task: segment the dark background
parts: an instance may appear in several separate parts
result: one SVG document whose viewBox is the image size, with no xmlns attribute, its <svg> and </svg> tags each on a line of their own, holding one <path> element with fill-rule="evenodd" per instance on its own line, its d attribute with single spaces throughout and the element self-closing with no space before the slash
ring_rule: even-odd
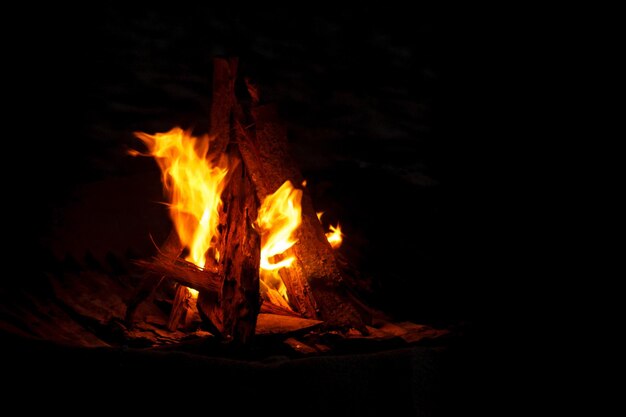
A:
<svg viewBox="0 0 626 417">
<path fill-rule="evenodd" d="M 452 21 L 396 8 L 336 7 L 331 11 L 301 8 L 230 7 L 144 8 L 102 6 L 76 12 L 43 11 L 26 21 L 25 29 L 38 34 L 31 46 L 17 48 L 14 61 L 25 91 L 16 100 L 19 117 L 24 117 L 18 160 L 37 174 L 19 190 L 26 193 L 17 215 L 35 211 L 25 228 L 34 226 L 27 243 L 35 243 L 35 264 L 40 271 L 69 256 L 81 263 L 86 258 L 104 259 L 109 252 L 122 256 L 145 256 L 154 249 L 148 235 L 161 240 L 169 227 L 163 207 L 154 202 L 162 200 L 156 167 L 151 160 L 127 157 L 127 149 L 141 147 L 132 135 L 132 131 L 164 131 L 178 125 L 203 133 L 207 131 L 213 56 L 240 56 L 242 71 L 257 80 L 267 100 L 275 102 L 289 128 L 293 153 L 307 178 L 317 209 L 327 211 L 326 221 L 342 223 L 347 239 L 340 251 L 357 265 L 366 281 L 371 281 L 373 291 L 363 293 L 368 302 L 397 317 L 432 323 L 475 321 L 487 298 L 482 292 L 489 275 L 491 232 L 485 221 L 497 209 L 486 202 L 482 141 L 490 115 L 492 88 L 483 81 L 495 67 L 480 53 L 479 28 L 467 22 Z"/>
</svg>

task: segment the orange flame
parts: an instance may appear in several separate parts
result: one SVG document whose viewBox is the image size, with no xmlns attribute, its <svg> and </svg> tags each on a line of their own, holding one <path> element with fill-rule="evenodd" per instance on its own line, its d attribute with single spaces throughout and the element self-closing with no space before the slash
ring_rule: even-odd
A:
<svg viewBox="0 0 626 417">
<path fill-rule="evenodd" d="M 272 302 L 278 302 L 283 305 L 282 301 L 273 296 L 273 290 L 279 293 L 284 300 L 288 301 L 287 292 L 284 283 L 278 274 L 278 270 L 289 266 L 294 262 L 294 257 L 290 257 L 277 261 L 273 258 L 283 253 L 297 242 L 293 235 L 301 223 L 301 207 L 302 191 L 294 188 L 290 181 L 286 181 L 275 193 L 266 197 L 258 211 L 258 217 L 256 223 L 261 232 L 262 238 L 260 262 L 262 286 L 269 291 Z"/>
<path fill-rule="evenodd" d="M 339 222 L 335 228 L 331 224 L 329 227 L 330 231 L 325 234 L 326 237 L 332 248 L 335 249 L 339 248 L 341 246 L 343 239 L 343 234 L 341 231 L 341 229 Z"/>
<path fill-rule="evenodd" d="M 333 249 L 336 249 L 340 247 L 342 243 L 344 234 L 341 232 L 341 228 L 339 222 L 336 227 L 330 225 L 329 227 L 330 231 L 324 234 Z M 315 212 L 321 224 L 321 219 L 325 212 Z"/>
<path fill-rule="evenodd" d="M 148 146 L 149 155 L 155 158 L 162 172 L 162 181 L 169 200 L 170 215 L 182 244 L 190 250 L 186 259 L 201 268 L 205 267 L 209 250 L 213 247 L 212 257 L 218 261 L 219 255 L 215 246 L 218 235 L 219 210 L 222 204 L 220 196 L 226 184 L 227 164 L 224 157 L 217 161 L 209 158 L 209 136 L 197 138 L 192 136 L 190 132 L 177 127 L 165 133 L 148 134 L 140 132 L 134 134 Z M 198 293 L 190 289 L 192 296 Z"/>
</svg>

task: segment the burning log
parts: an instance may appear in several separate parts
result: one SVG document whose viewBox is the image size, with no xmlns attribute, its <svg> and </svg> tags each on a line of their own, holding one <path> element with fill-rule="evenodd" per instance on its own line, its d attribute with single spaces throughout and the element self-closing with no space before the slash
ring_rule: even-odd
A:
<svg viewBox="0 0 626 417">
<path fill-rule="evenodd" d="M 364 330 L 365 325 L 361 314 L 350 300 L 342 283 L 342 277 L 333 252 L 315 212 L 311 198 L 305 188 L 301 202 L 302 212 L 302 222 L 296 233 L 297 242 L 289 251 L 296 258 L 291 267 L 280 270 L 293 306 L 303 317 L 314 318 L 319 317 L 331 325 L 342 327 L 354 327 Z M 285 125 L 281 123 L 274 107 L 270 105 L 257 106 L 259 93 L 256 88 L 248 82 L 248 86 L 252 99 L 252 106 L 249 112 L 242 108 L 238 111 L 239 125 L 237 140 L 245 163 L 250 172 L 260 201 L 288 180 L 295 184 L 302 184 L 304 179 L 289 152 Z M 246 115 L 252 120 L 253 128 L 244 129 L 249 124 Z"/>
<path fill-rule="evenodd" d="M 136 261 L 139 266 L 155 275 L 170 278 L 185 286 L 198 290 L 198 309 L 205 321 L 210 322 L 209 327 L 227 340 L 245 344 L 254 336 L 255 325 L 261 302 L 259 294 L 259 271 L 260 241 L 258 233 L 252 227 L 253 219 L 256 215 L 258 203 L 251 182 L 239 156 L 239 152 L 235 144 L 231 144 L 228 151 L 231 168 L 228 184 L 222 194 L 223 207 L 220 214 L 220 224 L 221 234 L 216 248 L 220 256 L 219 261 L 214 261 L 216 265 L 200 268 L 188 261 L 170 258 L 162 254 L 149 261 Z M 187 299 L 187 288 L 181 287 L 177 290 L 168 327 L 174 330 L 184 311 L 184 303 Z"/>
<path fill-rule="evenodd" d="M 258 234 L 252 227 L 251 212 L 256 214 L 258 204 L 250 181 L 242 163 L 236 163 L 238 151 L 235 146 L 231 146 L 229 152 L 233 166 L 229 183 L 222 195 L 224 206 L 221 224 L 222 231 L 218 251 L 221 255 L 218 265 L 212 269 L 201 269 L 189 262 L 179 259 L 171 259 L 163 255 L 158 256 L 149 261 L 137 261 L 138 265 L 157 276 L 161 276 L 173 279 L 183 285 L 199 291 L 197 307 L 204 319 L 209 322 L 210 329 L 231 342 L 246 344 L 254 335 L 257 315 L 260 309 L 261 301 L 259 295 L 259 268 L 260 240 Z M 179 287 L 173 305 L 168 327 L 174 331 L 183 313 L 188 291 L 185 287 Z"/>
<path fill-rule="evenodd" d="M 182 317 L 189 313 L 189 306 L 192 296 L 188 288 L 192 288 L 197 291 L 209 292 L 217 294 L 220 288 L 220 277 L 215 271 L 201 270 L 194 265 L 183 260 L 169 258 L 162 254 L 149 261 L 140 260 L 135 263 L 147 272 L 142 283 L 129 303 L 126 312 L 126 325 L 132 326 L 133 318 L 136 307 L 150 295 L 165 278 L 173 279 L 179 283 L 172 305 L 172 309 L 167 324 L 168 330 L 175 331 Z M 167 247 L 167 243 L 172 239 L 171 236 L 163 247 Z"/>
</svg>

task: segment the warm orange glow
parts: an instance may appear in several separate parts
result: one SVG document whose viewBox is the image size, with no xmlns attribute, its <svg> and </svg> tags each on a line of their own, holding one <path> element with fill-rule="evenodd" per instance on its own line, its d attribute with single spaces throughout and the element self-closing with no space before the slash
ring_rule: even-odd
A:
<svg viewBox="0 0 626 417">
<path fill-rule="evenodd" d="M 215 248 L 218 232 L 219 210 L 222 204 L 220 196 L 226 184 L 227 164 L 225 159 L 214 160 L 209 157 L 209 136 L 197 138 L 192 136 L 190 132 L 177 127 L 167 132 L 152 135 L 140 132 L 135 135 L 145 143 L 149 151 L 148 155 L 154 157 L 162 171 L 162 181 L 169 200 L 170 215 L 182 244 L 189 250 L 187 260 L 202 268 L 206 265 L 208 249 L 213 248 L 209 256 L 219 260 L 219 254 Z M 190 289 L 191 294 L 197 296 L 197 292 Z"/>
<path fill-rule="evenodd" d="M 341 232 L 341 228 L 339 224 L 335 228 L 331 224 L 329 227 L 330 231 L 324 234 L 326 237 L 332 248 L 335 249 L 339 248 L 341 246 L 343 239 L 343 233 Z M 316 212 L 317 217 L 320 222 L 324 212 Z"/>
<path fill-rule="evenodd" d="M 325 234 L 328 241 L 333 249 L 336 249 L 340 247 L 342 243 L 343 239 L 343 233 L 341 232 L 341 228 L 339 224 L 338 223 L 336 227 L 330 226 L 329 225 L 330 231 Z"/>
<path fill-rule="evenodd" d="M 260 262 L 262 287 L 269 292 L 270 301 L 285 305 L 274 292 L 278 292 L 283 299 L 288 301 L 286 288 L 278 273 L 278 269 L 289 267 L 294 262 L 294 257 L 289 257 L 279 260 L 274 258 L 282 254 L 297 242 L 293 234 L 301 223 L 301 207 L 302 191 L 294 188 L 290 181 L 286 181 L 275 193 L 266 197 L 258 211 L 258 217 L 256 222 L 262 237 Z"/>
<path fill-rule="evenodd" d="M 275 256 L 281 254 L 295 244 L 297 240 L 292 236 L 295 231 L 301 222 L 301 205 L 302 191 L 294 188 L 290 181 L 286 181 L 275 193 L 266 197 L 258 211 L 258 215 L 257 224 L 262 231 L 261 268 L 267 270 L 279 269 L 291 265 L 294 259 L 293 257 L 287 258 L 275 263 L 270 260 Z"/>
</svg>

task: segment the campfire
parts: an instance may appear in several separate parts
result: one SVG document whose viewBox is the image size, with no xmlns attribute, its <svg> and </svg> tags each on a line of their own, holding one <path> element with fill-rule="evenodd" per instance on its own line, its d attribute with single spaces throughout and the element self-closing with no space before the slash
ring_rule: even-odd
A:
<svg viewBox="0 0 626 417">
<path fill-rule="evenodd" d="M 153 157 L 159 165 L 170 214 L 174 228 L 154 259 L 137 262 L 146 271 L 145 280 L 128 307 L 127 322 L 132 324 L 134 310 L 163 279 L 175 280 L 178 286 L 168 324 L 169 330 L 175 330 L 181 321 L 196 308 L 207 327 L 225 340 L 238 344 L 248 343 L 254 335 L 258 312 L 322 320 L 329 326 L 343 329 L 354 328 L 366 333 L 367 315 L 342 284 L 342 275 L 333 251 L 342 244 L 342 232 L 338 224 L 325 229 L 321 221 L 323 213 L 316 213 L 306 189 L 306 182 L 289 153 L 285 126 L 281 122 L 273 106 L 260 104 L 260 91 L 249 81 L 245 80 L 246 95 L 238 94 L 237 59 L 217 59 L 215 63 L 210 134 L 198 138 L 178 127 L 164 133 L 149 134 L 141 132 L 135 134 L 149 149 L 144 155 Z"/>
<path fill-rule="evenodd" d="M 274 106 L 263 102 L 261 89 L 245 77 L 237 76 L 237 59 L 215 59 L 209 133 L 202 136 L 175 126 L 164 132 L 135 132 L 138 142 L 130 154 L 152 160 L 159 167 L 164 198 L 159 202 L 167 206 L 172 228 L 155 233 L 154 248 L 147 247 L 143 256 L 108 256 L 109 268 L 93 257 L 86 256 L 84 265 L 67 258 L 45 275 L 50 293 L 40 292 L 35 303 L 30 292 L 0 307 L 0 311 L 7 319 L 0 322 L 8 332 L 81 346 L 120 346 L 155 347 L 197 339 L 218 349 L 257 346 L 271 339 L 272 355 L 288 346 L 290 354 L 305 355 L 331 352 L 355 341 L 351 351 L 358 351 L 366 344 L 394 347 L 440 337 L 448 332 L 408 322 L 396 322 L 361 299 L 369 286 L 342 251 L 349 244 L 350 234 L 345 236 L 335 217 L 316 210 L 307 183 L 290 152 L 286 128 Z M 105 183 L 115 194 L 127 183 Z M 148 229 L 141 229 L 141 237 L 148 243 Z M 129 188 L 147 186 L 147 181 L 139 181 Z M 166 224 L 159 210 L 158 227 Z M 79 212 L 84 215 L 92 212 L 91 208 Z"/>
</svg>

